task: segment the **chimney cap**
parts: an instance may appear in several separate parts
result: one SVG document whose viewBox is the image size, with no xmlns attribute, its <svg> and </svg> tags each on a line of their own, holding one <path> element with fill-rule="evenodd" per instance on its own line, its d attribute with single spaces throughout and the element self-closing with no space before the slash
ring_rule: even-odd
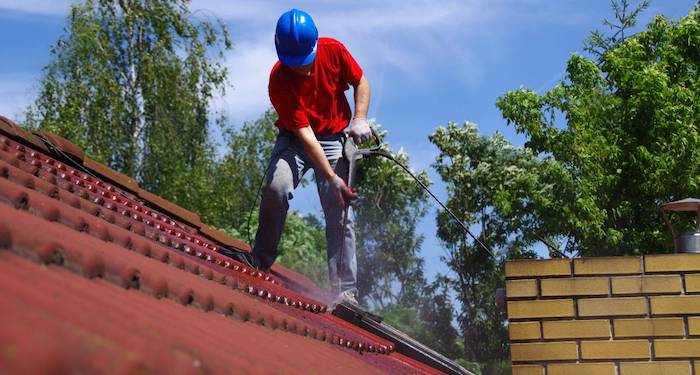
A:
<svg viewBox="0 0 700 375">
<path fill-rule="evenodd" d="M 662 211 L 700 211 L 700 199 L 694 198 L 686 198 L 684 199 L 675 201 L 664 204 L 660 206 Z"/>
</svg>

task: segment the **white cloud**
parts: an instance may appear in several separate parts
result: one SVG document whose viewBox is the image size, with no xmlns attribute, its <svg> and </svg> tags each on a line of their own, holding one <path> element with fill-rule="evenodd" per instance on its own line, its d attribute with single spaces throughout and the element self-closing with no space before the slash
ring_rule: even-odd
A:
<svg viewBox="0 0 700 375">
<path fill-rule="evenodd" d="M 225 61 L 233 88 L 215 102 L 213 108 L 225 111 L 236 123 L 257 118 L 270 104 L 267 93 L 267 83 L 270 69 L 276 60 L 273 42 L 274 24 L 282 12 L 293 7 L 304 9 L 314 16 L 322 35 L 336 37 L 346 45 L 363 67 L 373 87 L 373 109 L 378 110 L 385 96 L 401 95 L 396 82 L 413 90 L 432 89 L 448 76 L 473 87 L 479 84 L 490 61 L 497 59 L 506 47 L 503 36 L 508 32 L 509 21 L 521 17 L 547 18 L 561 9 L 538 0 L 505 1 L 473 0 L 469 1 L 447 0 L 440 3 L 424 0 L 392 0 L 379 2 L 367 0 L 349 1 L 334 0 L 321 2 L 312 0 L 292 1 L 193 0 L 191 8 L 197 16 L 204 18 L 220 17 L 227 22 L 234 42 L 234 50 L 226 54 Z M 42 0 L 36 1 L 0 0 L 0 8 L 29 13 L 66 15 L 70 1 L 64 0 L 56 1 Z"/>
<path fill-rule="evenodd" d="M 224 111 L 236 123 L 258 118 L 270 105 L 267 89 L 268 78 L 270 70 L 277 59 L 274 46 L 269 40 L 271 36 L 265 40 L 246 41 L 235 44 L 233 51 L 227 53 L 225 58 L 229 73 L 229 81 L 233 87 L 228 89 L 225 96 L 217 99 L 213 108 Z"/>
<path fill-rule="evenodd" d="M 385 80 L 387 74 L 402 80 L 403 85 L 418 89 L 430 86 L 444 72 L 471 85 L 480 81 L 487 56 L 477 54 L 474 42 L 485 43 L 499 38 L 500 32 L 486 27 L 500 18 L 505 9 L 485 0 L 463 1 L 446 1 L 439 5 L 434 2 L 421 0 L 376 2 L 372 1 L 303 1 L 299 2 L 277 1 L 262 1 L 253 3 L 245 1 L 231 1 L 195 0 L 190 7 L 203 17 L 220 16 L 229 24 L 235 50 L 226 56 L 231 82 L 236 88 L 220 101 L 225 111 L 237 122 L 254 119 L 269 106 L 266 88 L 270 68 L 276 60 L 273 43 L 274 26 L 279 15 L 294 6 L 308 11 L 315 19 L 322 36 L 332 36 L 342 41 L 361 64 L 369 78 L 373 88 L 373 108 L 377 109 L 384 95 L 396 95 Z"/>
<path fill-rule="evenodd" d="M 366 0 L 344 1 L 245 1 L 194 0 L 190 6 L 196 15 L 205 18 L 219 17 L 227 21 L 234 43 L 234 50 L 225 55 L 233 89 L 229 89 L 226 96 L 217 100 L 213 107 L 224 111 L 236 122 L 255 119 L 270 105 L 267 93 L 269 70 L 276 60 L 273 42 L 274 25 L 282 12 L 293 7 L 304 9 L 313 15 L 323 35 L 336 37 L 346 45 L 361 64 L 370 78 L 374 91 L 373 107 L 382 102 L 383 95 L 396 95 L 384 78 L 388 74 L 415 89 L 430 86 L 441 71 L 469 84 L 479 83 L 485 58 L 477 54 L 471 41 L 497 38 L 498 31 L 485 31 L 484 25 L 498 18 L 504 7 L 485 0 L 460 1 L 448 0 L 436 5 L 434 1 L 416 0 L 395 0 L 380 2 Z M 66 15 L 71 0 L 54 1 L 46 0 L 31 1 L 11 0 L 0 0 L 0 8 L 31 14 Z"/>
</svg>

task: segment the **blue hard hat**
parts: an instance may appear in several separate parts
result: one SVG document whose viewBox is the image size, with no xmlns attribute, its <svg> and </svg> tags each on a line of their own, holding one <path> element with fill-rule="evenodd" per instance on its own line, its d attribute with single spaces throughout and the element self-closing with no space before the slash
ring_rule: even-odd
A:
<svg viewBox="0 0 700 375">
<path fill-rule="evenodd" d="M 282 64 L 293 67 L 303 66 L 309 64 L 314 61 L 316 54 L 318 38 L 318 31 L 311 16 L 302 10 L 292 9 L 281 15 L 277 23 L 275 37 L 275 44 L 278 57 Z"/>
</svg>

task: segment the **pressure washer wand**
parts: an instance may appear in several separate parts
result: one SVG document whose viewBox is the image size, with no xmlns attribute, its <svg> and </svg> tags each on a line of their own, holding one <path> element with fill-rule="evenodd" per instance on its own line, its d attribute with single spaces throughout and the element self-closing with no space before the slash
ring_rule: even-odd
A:
<svg viewBox="0 0 700 375">
<path fill-rule="evenodd" d="M 475 242 L 495 260 L 496 257 L 493 251 L 473 234 L 471 232 L 465 223 L 458 218 L 453 212 L 434 195 L 431 190 L 405 166 L 389 153 L 381 150 L 381 140 L 372 128 L 372 132 L 376 142 L 375 146 L 367 149 L 358 149 L 355 145 L 351 138 L 347 138 L 343 152 L 345 157 L 348 161 L 349 166 L 348 173 L 348 186 L 352 188 L 352 182 L 354 182 L 354 177 L 357 165 L 357 160 L 368 157 L 380 156 L 392 161 L 399 166 L 417 182 L 460 226 Z M 345 225 L 347 221 L 348 209 L 347 207 L 344 214 L 343 229 L 345 231 Z M 345 243 L 344 241 L 345 237 L 343 235 L 343 248 Z"/>
</svg>

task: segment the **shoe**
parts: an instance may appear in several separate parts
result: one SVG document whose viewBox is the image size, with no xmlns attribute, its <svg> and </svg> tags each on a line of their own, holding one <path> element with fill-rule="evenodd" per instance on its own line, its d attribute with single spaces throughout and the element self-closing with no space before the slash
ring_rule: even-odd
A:
<svg viewBox="0 0 700 375">
<path fill-rule="evenodd" d="M 357 292 L 353 290 L 347 290 L 342 292 L 336 297 L 336 298 L 333 303 L 333 307 L 341 303 L 346 302 L 352 304 L 359 307 L 359 303 L 357 299 Z"/>
</svg>

